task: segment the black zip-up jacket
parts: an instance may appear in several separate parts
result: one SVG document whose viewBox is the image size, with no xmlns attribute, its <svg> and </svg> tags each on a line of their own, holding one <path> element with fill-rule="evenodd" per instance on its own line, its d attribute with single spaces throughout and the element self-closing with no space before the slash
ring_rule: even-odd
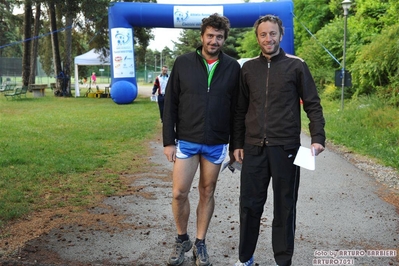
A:
<svg viewBox="0 0 399 266">
<path fill-rule="evenodd" d="M 310 121 L 309 126 L 312 143 L 318 143 L 325 146 L 325 133 L 324 128 L 325 122 L 316 86 L 306 63 L 300 58 L 287 54 L 280 48 L 280 53 L 269 60 L 261 54 L 257 57 L 244 63 L 241 72 L 240 89 L 234 119 L 234 139 L 233 144 L 235 149 L 243 148 L 244 143 L 257 146 L 270 145 L 285 145 L 300 144 L 301 123 L 300 98 L 303 102 L 303 107 Z"/>
<path fill-rule="evenodd" d="M 176 140 L 182 140 L 209 145 L 226 144 L 229 142 L 229 137 L 232 130 L 232 119 L 234 103 L 239 87 L 240 66 L 237 61 L 224 53 L 220 52 L 219 57 L 219 62 L 215 70 L 209 88 L 208 85 L 208 68 L 205 64 L 204 59 L 200 54 L 202 47 L 199 47 L 195 52 L 191 52 L 180 56 L 175 60 L 167 86 L 165 98 L 163 118 L 163 146 L 174 145 Z"/>
</svg>

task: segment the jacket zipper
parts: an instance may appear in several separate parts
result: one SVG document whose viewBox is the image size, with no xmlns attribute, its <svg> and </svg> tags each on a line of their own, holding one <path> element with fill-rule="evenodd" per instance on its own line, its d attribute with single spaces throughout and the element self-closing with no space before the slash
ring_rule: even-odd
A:
<svg viewBox="0 0 399 266">
<path fill-rule="evenodd" d="M 269 81 L 270 73 L 270 69 L 271 63 L 269 59 L 267 63 L 268 65 L 267 69 L 266 82 L 266 90 L 265 95 L 266 93 L 265 100 L 265 114 L 264 129 L 265 127 L 264 135 L 263 144 L 266 144 L 267 142 L 266 128 L 265 125 L 267 119 L 267 115 L 268 99 Z"/>
<path fill-rule="evenodd" d="M 200 55 L 202 58 L 207 72 L 207 97 L 206 106 L 206 110 L 208 110 L 209 106 L 209 102 L 208 100 L 211 82 L 215 71 L 218 64 L 219 64 L 220 60 L 218 60 L 212 65 L 211 69 L 209 69 L 209 65 L 204 57 L 202 57 L 200 53 L 201 52 L 197 51 L 198 55 Z M 205 121 L 205 127 L 208 125 L 207 121 Z M 207 139 L 207 136 L 204 136 L 205 139 Z M 207 119 L 206 115 L 205 114 L 205 119 Z M 204 132 L 207 132 L 206 128 Z M 205 141 L 206 143 L 206 140 Z"/>
<path fill-rule="evenodd" d="M 210 87 L 213 76 L 216 69 L 216 67 L 219 63 L 219 60 L 214 63 L 211 68 L 212 69 L 209 69 L 209 65 L 208 64 L 205 60 L 206 59 L 204 59 L 208 74 L 208 84 L 207 82 L 208 86 L 207 91 L 208 92 L 210 91 Z"/>
<path fill-rule="evenodd" d="M 207 88 L 207 92 L 211 91 L 210 90 L 211 81 L 213 77 L 216 67 L 219 63 L 220 62 L 219 58 L 212 66 L 210 70 L 209 67 L 209 65 L 206 60 L 197 49 L 197 54 L 202 57 L 202 59 L 204 63 L 205 67 L 207 71 Z"/>
</svg>

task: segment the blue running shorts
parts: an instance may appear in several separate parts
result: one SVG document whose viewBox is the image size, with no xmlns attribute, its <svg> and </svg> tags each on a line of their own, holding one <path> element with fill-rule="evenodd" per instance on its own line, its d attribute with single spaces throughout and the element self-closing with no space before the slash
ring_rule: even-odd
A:
<svg viewBox="0 0 399 266">
<path fill-rule="evenodd" d="M 176 157 L 180 159 L 184 159 L 189 158 L 195 155 L 200 155 L 209 161 L 215 164 L 221 164 L 227 156 L 227 144 L 211 145 L 200 144 L 181 140 L 177 140 L 176 150 L 177 148 Z"/>
</svg>

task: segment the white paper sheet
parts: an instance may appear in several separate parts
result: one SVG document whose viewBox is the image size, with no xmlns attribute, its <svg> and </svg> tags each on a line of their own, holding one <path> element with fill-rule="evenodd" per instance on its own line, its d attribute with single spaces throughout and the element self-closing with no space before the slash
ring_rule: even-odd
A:
<svg viewBox="0 0 399 266">
<path fill-rule="evenodd" d="M 315 156 L 312 155 L 311 149 L 301 146 L 300 147 L 293 163 L 298 166 L 305 168 L 309 170 L 315 170 Z"/>
</svg>

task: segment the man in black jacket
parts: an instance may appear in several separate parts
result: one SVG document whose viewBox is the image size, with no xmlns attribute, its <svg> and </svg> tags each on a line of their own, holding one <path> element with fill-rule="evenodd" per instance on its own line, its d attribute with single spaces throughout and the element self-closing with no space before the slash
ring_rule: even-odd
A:
<svg viewBox="0 0 399 266">
<path fill-rule="evenodd" d="M 325 143 L 324 120 L 322 109 L 314 81 L 306 64 L 302 59 L 285 53 L 280 47 L 283 34 L 282 22 L 277 16 L 267 15 L 257 20 L 254 26 L 257 39 L 261 52 L 259 56 L 244 63 L 241 73 L 240 89 L 234 119 L 234 155 L 236 160 L 242 163 L 240 195 L 240 228 L 239 261 L 234 265 L 239 266 L 249 266 L 254 264 L 253 256 L 259 235 L 260 221 L 267 196 L 268 187 L 272 177 L 274 208 L 274 218 L 272 224 L 272 243 L 275 260 L 278 265 L 283 266 L 291 265 L 294 247 L 297 193 L 299 184 L 300 171 L 299 167 L 293 164 L 300 144 L 301 123 L 300 112 L 300 99 L 310 121 L 309 127 L 314 155 L 323 152 Z"/>
<path fill-rule="evenodd" d="M 201 31 L 201 39 L 202 45 L 193 52 L 182 55 L 177 58 L 172 69 L 166 90 L 163 118 L 163 136 L 164 152 L 169 162 L 174 162 L 172 208 L 177 230 L 177 235 L 172 252 L 168 259 L 168 265 L 180 265 L 184 260 L 184 253 L 191 249 L 192 244 L 187 233 L 188 218 L 190 213 L 189 194 L 192 182 L 198 167 L 200 168 L 200 174 L 198 187 L 199 193 L 199 202 L 197 208 L 197 223 L 196 238 L 193 251 L 197 266 L 206 266 L 210 264 L 205 242 L 206 233 L 214 210 L 214 193 L 221 165 L 227 154 L 227 146 L 232 127 L 231 123 L 234 104 L 234 98 L 238 91 L 240 66 L 236 60 L 223 53 L 221 50 L 229 32 L 230 24 L 228 18 L 215 14 L 202 20 Z M 235 159 L 231 151 L 231 160 Z"/>
</svg>

